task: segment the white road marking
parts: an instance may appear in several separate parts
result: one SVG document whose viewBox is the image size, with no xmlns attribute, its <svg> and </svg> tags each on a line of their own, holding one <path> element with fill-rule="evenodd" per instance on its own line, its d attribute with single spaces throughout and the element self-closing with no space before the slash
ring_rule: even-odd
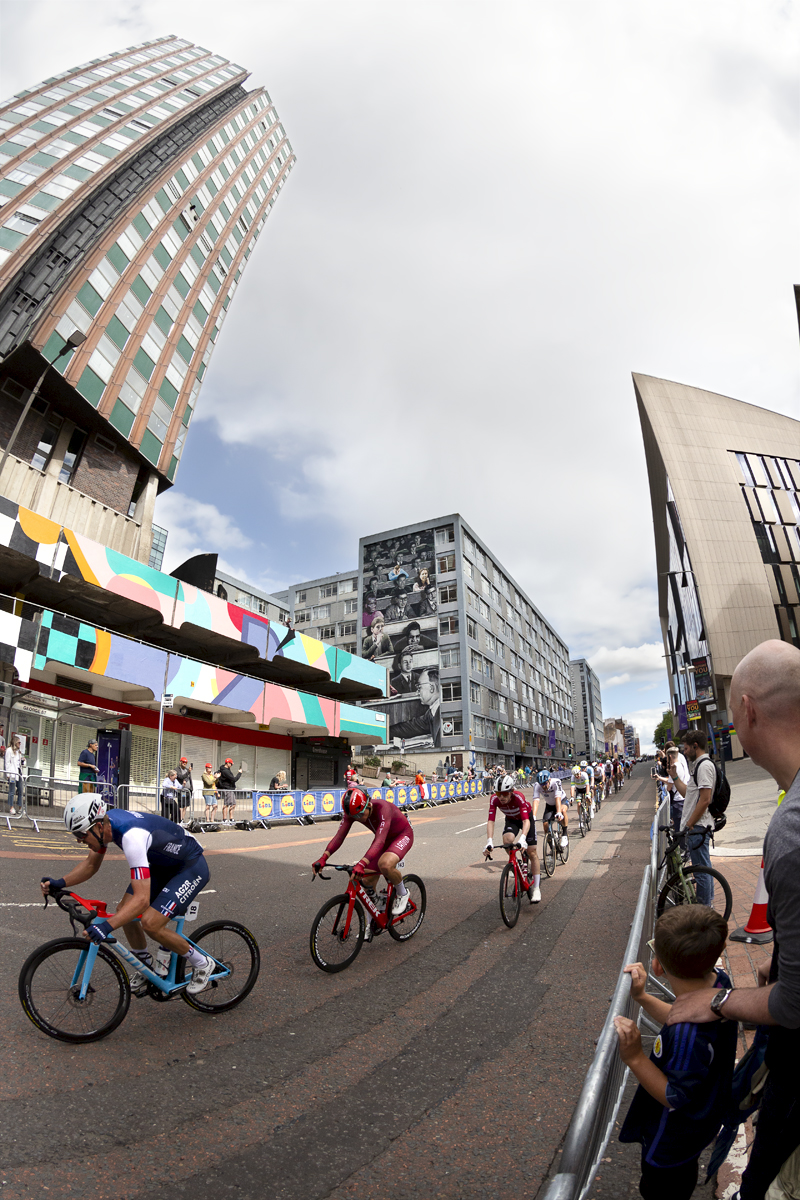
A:
<svg viewBox="0 0 800 1200">
<path fill-rule="evenodd" d="M 44 903 L 43 902 L 0 902 L 0 907 L 36 907 L 44 909 Z"/>
<path fill-rule="evenodd" d="M 462 833 L 472 831 L 475 829 L 485 826 L 486 821 L 482 821 L 482 822 L 474 826 L 464 830 L 456 831 L 456 835 Z"/>
<path fill-rule="evenodd" d="M 200 893 L 200 895 L 215 894 L 217 890 L 215 889 L 208 889 Z"/>
</svg>

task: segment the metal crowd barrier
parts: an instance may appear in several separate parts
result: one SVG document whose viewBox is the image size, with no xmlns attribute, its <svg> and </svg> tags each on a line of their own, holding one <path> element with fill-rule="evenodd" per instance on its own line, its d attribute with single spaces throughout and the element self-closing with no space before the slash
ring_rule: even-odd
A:
<svg viewBox="0 0 800 1200">
<path fill-rule="evenodd" d="M 658 1032 L 649 1020 L 641 1020 L 641 1011 L 630 997 L 630 979 L 621 969 L 591 1064 L 566 1134 L 558 1172 L 544 1193 L 544 1200 L 585 1200 L 609 1140 L 620 1105 L 627 1077 L 627 1069 L 620 1058 L 614 1017 L 623 1016 L 637 1020 L 647 1033 Z M 622 967 L 631 962 L 640 961 L 648 967 L 648 986 L 655 984 L 668 996 L 672 996 L 650 973 L 650 952 L 646 944 L 652 937 L 659 886 L 658 867 L 663 855 L 667 836 L 659 831 L 659 825 L 669 823 L 669 800 L 668 796 L 658 807 L 651 831 L 651 849 L 650 862 L 644 871 Z"/>
<path fill-rule="evenodd" d="M 312 823 L 316 820 L 335 817 L 341 814 L 341 801 L 345 789 L 335 788 L 322 790 L 272 792 L 255 790 L 250 793 L 252 800 L 252 820 L 267 827 L 279 821 Z M 460 801 L 479 794 L 481 789 L 478 779 L 427 783 L 423 785 L 402 785 L 392 788 L 364 787 L 372 798 L 384 799 L 404 809 L 415 809 Z"/>
</svg>

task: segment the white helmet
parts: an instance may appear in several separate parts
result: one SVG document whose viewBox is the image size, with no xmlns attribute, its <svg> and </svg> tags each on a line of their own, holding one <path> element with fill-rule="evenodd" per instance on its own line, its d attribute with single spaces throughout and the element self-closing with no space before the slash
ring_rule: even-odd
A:
<svg viewBox="0 0 800 1200">
<path fill-rule="evenodd" d="M 579 764 L 581 769 L 585 769 L 588 765 L 587 761 L 585 760 L 581 760 L 580 764 Z"/>
<path fill-rule="evenodd" d="M 495 792 L 511 792 L 514 788 L 514 782 L 512 778 L 508 773 L 502 776 L 498 776 L 495 785 Z"/>
<path fill-rule="evenodd" d="M 73 834 L 86 834 L 94 824 L 100 821 L 105 817 L 107 810 L 107 805 L 100 794 L 86 793 L 74 797 L 66 806 L 64 813 L 64 823 L 67 831 Z"/>
</svg>

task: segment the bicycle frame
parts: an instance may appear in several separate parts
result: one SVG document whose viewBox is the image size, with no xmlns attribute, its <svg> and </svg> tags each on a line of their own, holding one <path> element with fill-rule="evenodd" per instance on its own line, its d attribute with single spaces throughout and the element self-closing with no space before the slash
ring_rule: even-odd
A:
<svg viewBox="0 0 800 1200">
<path fill-rule="evenodd" d="M 174 993 L 182 991 L 190 980 L 176 981 L 178 953 L 171 951 L 170 965 L 166 976 L 160 976 L 143 962 L 116 938 L 109 937 L 102 943 L 88 942 L 86 949 L 81 952 L 71 982 L 71 988 L 77 987 L 80 980 L 79 999 L 84 1001 L 89 989 L 92 971 L 101 944 L 107 947 L 134 972 L 138 972 L 167 997 Z M 105 903 L 85 901 L 73 893 L 69 893 L 85 908 L 98 914 L 88 924 L 98 923 L 107 916 Z M 186 920 L 185 916 L 175 918 L 175 933 L 185 938 L 189 945 L 209 957 L 214 957 L 191 941 L 183 931 Z M 220 970 L 210 976 L 209 983 L 226 978 L 230 975 L 230 969 L 214 958 Z"/>
<path fill-rule="evenodd" d="M 510 846 L 503 845 L 502 848 L 508 852 L 509 861 L 513 866 L 515 878 L 515 885 L 520 888 L 521 894 L 524 894 L 533 889 L 533 878 L 528 882 L 528 874 L 527 865 L 531 861 L 526 858 L 525 865 L 521 860 L 522 849 L 516 842 L 512 842 Z"/>
</svg>

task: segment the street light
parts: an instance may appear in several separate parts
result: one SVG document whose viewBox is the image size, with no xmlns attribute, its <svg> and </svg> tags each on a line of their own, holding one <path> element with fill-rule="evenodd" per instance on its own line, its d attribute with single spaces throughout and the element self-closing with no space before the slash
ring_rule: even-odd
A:
<svg viewBox="0 0 800 1200">
<path fill-rule="evenodd" d="M 44 380 L 48 370 L 62 357 L 86 341 L 86 335 L 76 329 L 69 337 L 62 349 L 52 362 L 47 364 L 36 383 L 26 403 L 8 442 L 0 462 L 0 476 L 1 478 L 8 457 L 15 443 L 20 431 Z"/>
</svg>

